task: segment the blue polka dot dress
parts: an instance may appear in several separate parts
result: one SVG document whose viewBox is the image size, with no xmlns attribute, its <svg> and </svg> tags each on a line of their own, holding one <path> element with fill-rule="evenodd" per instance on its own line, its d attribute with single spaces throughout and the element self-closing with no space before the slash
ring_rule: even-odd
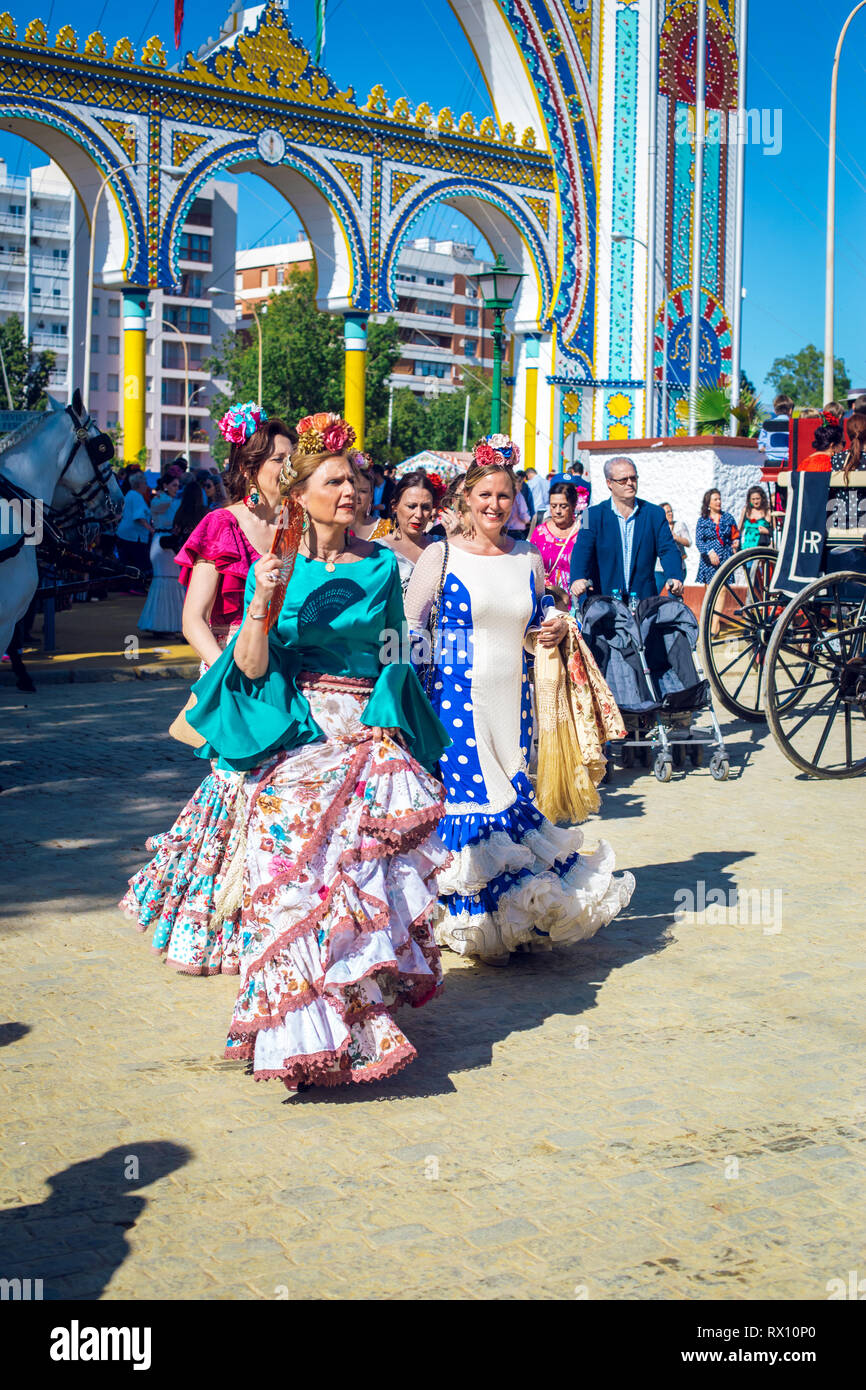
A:
<svg viewBox="0 0 866 1390">
<path fill-rule="evenodd" d="M 540 620 L 539 601 L 545 589 L 541 555 L 527 542 L 517 541 L 510 553 L 484 557 L 451 545 L 440 606 L 436 664 L 430 701 L 453 741 L 441 757 L 441 774 L 446 790 L 446 814 L 438 830 L 453 858 L 438 876 L 440 900 L 437 941 L 462 954 L 499 958 L 525 942 L 537 945 L 570 944 L 593 935 L 628 903 L 635 883 L 630 874 L 613 876 L 614 854 L 603 841 L 591 855 L 581 855 L 582 831 L 553 826 L 538 810 L 527 770 L 532 742 L 533 710 L 525 644 L 527 630 Z M 416 633 L 425 626 L 442 572 L 443 546 L 435 543 L 420 558 L 406 593 L 406 617 Z"/>
</svg>

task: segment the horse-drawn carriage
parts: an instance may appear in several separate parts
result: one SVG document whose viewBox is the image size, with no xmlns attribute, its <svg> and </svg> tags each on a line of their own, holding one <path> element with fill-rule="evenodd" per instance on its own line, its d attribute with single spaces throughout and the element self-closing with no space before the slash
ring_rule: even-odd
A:
<svg viewBox="0 0 866 1390">
<path fill-rule="evenodd" d="M 779 543 L 741 551 L 722 563 L 707 590 L 700 620 L 705 670 L 719 699 L 731 713 L 755 722 L 766 719 L 782 752 L 802 772 L 821 778 L 846 778 L 866 771 L 866 483 L 866 472 L 857 470 L 848 475 L 780 472 L 773 482 L 775 516 L 781 521 Z"/>
</svg>

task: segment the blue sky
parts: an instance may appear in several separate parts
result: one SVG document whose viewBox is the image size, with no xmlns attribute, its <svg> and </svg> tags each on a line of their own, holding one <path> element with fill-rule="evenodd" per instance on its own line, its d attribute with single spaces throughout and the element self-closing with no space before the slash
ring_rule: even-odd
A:
<svg viewBox="0 0 866 1390">
<path fill-rule="evenodd" d="M 824 230 L 830 73 L 835 42 L 854 0 L 826 0 L 818 11 L 806 0 L 790 0 L 783 6 L 768 0 L 751 0 L 747 106 L 781 113 L 781 150 L 771 156 L 752 146 L 747 152 L 743 343 L 743 366 L 760 387 L 773 358 L 823 340 Z M 445 0 L 329 0 L 325 64 L 340 87 L 353 86 L 362 98 L 379 81 L 392 99 L 404 94 L 414 106 L 422 100 L 483 116 L 491 108 L 470 48 Z M 844 357 L 855 386 L 866 385 L 866 343 L 855 305 L 866 288 L 866 142 L 863 138 L 866 80 L 866 9 L 852 23 L 843 53 L 839 83 L 836 270 L 836 353 Z M 158 33 L 173 56 L 173 0 L 145 0 L 135 9 L 136 24 L 128 24 L 129 9 L 112 0 L 28 0 L 26 5 L 5 2 L 20 27 L 36 15 L 46 19 L 52 36 L 62 24 L 72 23 L 80 40 L 98 26 L 111 42 L 126 34 L 138 49 L 150 34 Z M 275 193 L 253 177 L 241 178 L 239 246 L 293 238 L 299 225 Z M 187 0 L 183 48 L 195 48 L 217 30 L 224 9 L 219 1 Z M 476 235 L 455 212 L 445 207 L 431 211 L 420 230 L 439 237 Z M 10 136 L 1 136 L 0 150 L 14 174 L 45 160 L 39 151 Z M 315 28 L 313 0 L 289 0 L 289 17 L 297 33 L 311 45 Z"/>
</svg>

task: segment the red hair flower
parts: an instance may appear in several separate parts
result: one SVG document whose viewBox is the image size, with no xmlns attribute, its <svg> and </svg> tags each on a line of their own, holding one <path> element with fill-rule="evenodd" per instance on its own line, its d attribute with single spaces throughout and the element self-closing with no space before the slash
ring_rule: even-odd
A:
<svg viewBox="0 0 866 1390">
<path fill-rule="evenodd" d="M 476 446 L 474 451 L 476 463 L 481 467 L 488 467 L 497 463 L 500 461 L 495 450 L 487 443 L 481 442 Z"/>
<path fill-rule="evenodd" d="M 354 442 L 354 430 L 341 420 L 329 425 L 323 430 L 323 438 L 324 448 L 335 453 L 339 453 L 350 444 Z"/>
</svg>

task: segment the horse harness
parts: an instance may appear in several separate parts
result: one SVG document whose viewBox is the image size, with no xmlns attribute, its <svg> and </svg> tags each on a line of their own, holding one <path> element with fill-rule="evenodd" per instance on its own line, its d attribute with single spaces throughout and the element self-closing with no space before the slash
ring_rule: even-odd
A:
<svg viewBox="0 0 866 1390">
<path fill-rule="evenodd" d="M 80 449 L 84 447 L 93 470 L 94 477 L 61 508 L 56 509 L 43 505 L 43 527 L 47 529 L 52 540 L 62 546 L 62 529 L 85 519 L 88 504 L 101 494 L 105 495 L 109 514 L 116 510 L 111 500 L 108 482 L 111 473 L 110 461 L 114 454 L 114 446 L 110 436 L 101 431 L 92 436 L 88 432 L 92 419 L 80 403 L 80 394 L 76 391 L 73 402 L 65 408 L 74 426 L 74 435 L 70 450 L 56 481 L 55 488 L 71 467 Z M 0 472 L 0 500 L 36 503 L 38 499 Z M 10 546 L 0 552 L 0 564 L 13 558 L 20 553 L 26 538 L 23 534 Z"/>
</svg>

